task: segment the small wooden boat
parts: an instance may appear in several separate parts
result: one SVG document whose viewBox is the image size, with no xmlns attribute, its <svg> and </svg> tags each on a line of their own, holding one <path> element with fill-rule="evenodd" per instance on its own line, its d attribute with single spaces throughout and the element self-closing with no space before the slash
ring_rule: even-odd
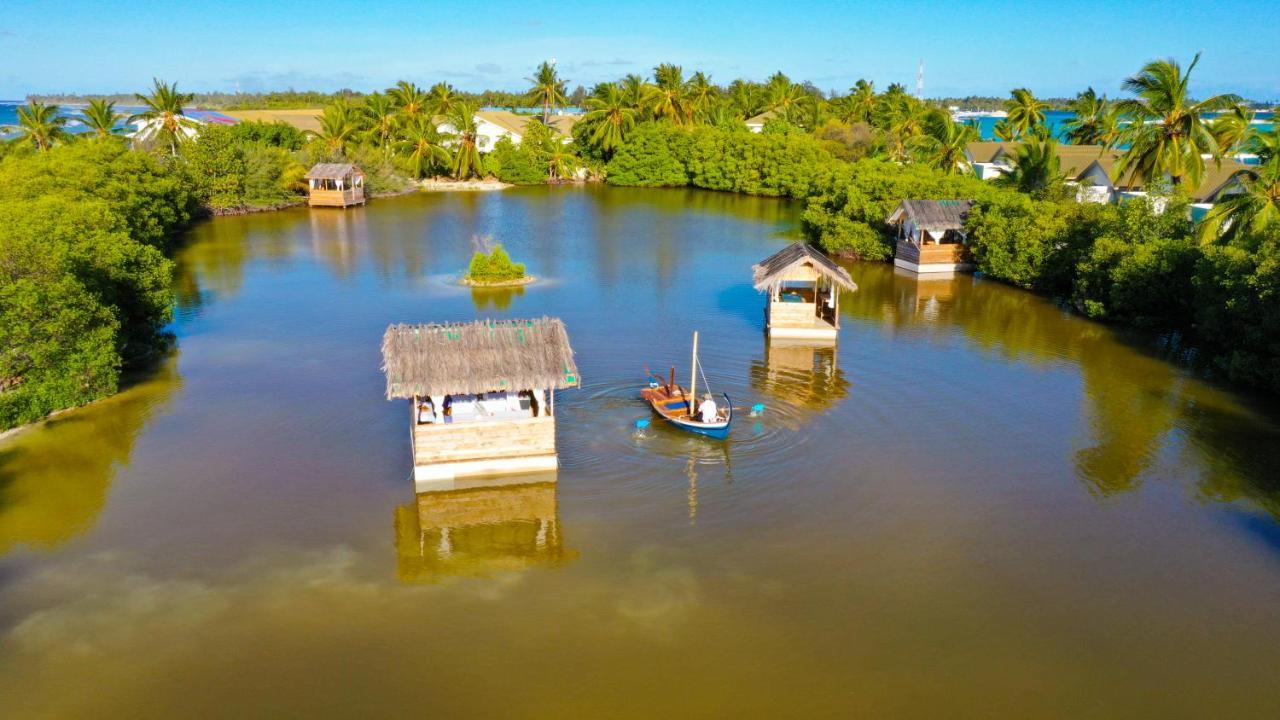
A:
<svg viewBox="0 0 1280 720">
<path fill-rule="evenodd" d="M 687 391 L 676 383 L 674 367 L 666 381 L 651 373 L 649 386 L 641 392 L 641 397 L 648 402 L 656 413 L 680 429 L 718 439 L 725 439 L 729 433 L 733 415 L 732 404 L 728 395 L 720 392 L 723 404 L 717 404 L 714 421 L 706 421 L 698 411 L 696 388 L 699 369 L 697 355 L 698 335 L 695 331 L 693 343 L 693 356 L 690 387 Z"/>
</svg>

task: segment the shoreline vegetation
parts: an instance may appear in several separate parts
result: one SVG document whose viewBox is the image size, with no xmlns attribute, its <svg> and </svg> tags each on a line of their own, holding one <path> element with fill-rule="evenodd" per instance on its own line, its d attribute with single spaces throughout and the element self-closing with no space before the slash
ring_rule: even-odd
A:
<svg viewBox="0 0 1280 720">
<path fill-rule="evenodd" d="M 352 162 L 363 168 L 371 197 L 432 189 L 471 190 L 598 179 L 618 186 L 685 187 L 789 198 L 804 204 L 801 227 L 807 240 L 833 255 L 868 261 L 890 261 L 895 241 L 884 220 L 901 199 L 972 199 L 978 201 L 965 226 L 969 248 L 982 275 L 1049 296 L 1087 317 L 1159 332 L 1196 356 L 1201 366 L 1244 386 L 1280 393 L 1280 129 L 1260 133 L 1242 99 L 1227 94 L 1196 101 L 1188 95 L 1194 61 L 1185 69 L 1173 61 L 1154 61 L 1124 82 L 1129 97 L 1115 101 L 1086 90 L 1067 103 L 1075 114 L 1061 138 L 1051 137 L 1044 120 L 1050 105 L 1022 88 L 1010 92 L 997 133 L 1018 145 L 1013 172 L 993 183 L 975 178 L 964 153 L 977 131 L 894 84 L 880 92 L 867 80 L 832 98 L 778 72 L 763 83 L 740 80 L 716 86 L 706 74 L 663 63 L 647 78 L 636 75 L 572 92 L 549 62 L 537 67 L 527 94 L 463 93 L 443 82 L 424 89 L 408 82 L 371 94 L 279 93 L 268 106 L 326 103 L 314 133 L 282 123 L 198 124 L 184 113 L 196 97 L 158 79 L 149 93 L 128 100 L 145 109 L 130 118 L 141 130 L 129 139 L 121 136 L 124 115 L 99 98 L 85 111 L 87 133 L 70 135 L 56 106 L 33 101 L 20 109 L 14 138 L 0 144 L 0 168 L 8 192 L 0 202 L 0 428 L 14 427 L 116 392 L 121 372 L 146 362 L 171 341 L 162 331 L 172 316 L 173 250 L 186 226 L 201 217 L 290 207 L 304 198 L 306 169 L 316 162 Z M 1152 179 L 1150 196 L 1113 206 L 1077 203 L 1052 150 L 1057 142 L 1127 148 L 1116 173 Z M 1239 195 L 1219 203 L 1199 225 L 1190 221 L 1189 196 L 1212 163 L 1242 150 L 1259 156 Z M 482 153 L 476 108 L 516 102 L 542 111 L 525 125 L 519 144 L 504 136 Z M 586 110 L 569 131 L 548 124 L 552 111 L 573 104 Z M 486 283 L 517 265 L 507 259 L 470 276 Z"/>
</svg>

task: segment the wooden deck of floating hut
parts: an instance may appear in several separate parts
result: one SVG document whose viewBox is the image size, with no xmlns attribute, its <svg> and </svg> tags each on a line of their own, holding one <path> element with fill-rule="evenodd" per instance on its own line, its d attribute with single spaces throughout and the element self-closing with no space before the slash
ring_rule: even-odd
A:
<svg viewBox="0 0 1280 720">
<path fill-rule="evenodd" d="M 345 207 L 363 204 L 365 200 L 364 187 L 364 174 L 360 169 L 350 163 L 318 163 L 309 170 L 305 177 L 308 181 L 309 190 L 308 199 L 309 206 Z"/>
<path fill-rule="evenodd" d="M 804 242 L 796 242 L 753 266 L 754 288 L 768 294 L 766 313 L 767 332 L 771 338 L 812 339 L 835 339 L 839 327 L 839 290 L 856 291 L 857 287 L 850 277 L 847 271 Z"/>
<path fill-rule="evenodd" d="M 382 349 L 387 399 L 410 399 L 415 488 L 419 491 L 448 488 L 458 477 L 552 471 L 558 467 L 555 438 L 555 390 L 579 386 L 578 373 L 565 327 L 559 319 L 545 317 L 537 320 L 509 320 L 451 324 L 391 325 L 384 334 Z"/>
<path fill-rule="evenodd" d="M 897 239 L 894 262 L 896 266 L 915 273 L 952 272 L 972 269 L 972 262 L 967 248 L 964 227 L 969 211 L 975 203 L 971 200 L 903 200 L 886 221 L 897 228 Z"/>
</svg>

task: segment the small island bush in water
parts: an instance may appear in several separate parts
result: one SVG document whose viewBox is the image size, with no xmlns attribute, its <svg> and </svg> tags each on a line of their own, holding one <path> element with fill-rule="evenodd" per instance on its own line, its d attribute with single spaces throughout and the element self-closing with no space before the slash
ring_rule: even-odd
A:
<svg viewBox="0 0 1280 720">
<path fill-rule="evenodd" d="M 464 284 L 475 285 L 493 285 L 522 284 L 532 279 L 525 274 L 525 264 L 513 262 L 501 244 L 494 246 L 490 252 L 478 251 L 473 255 L 464 279 Z"/>
</svg>

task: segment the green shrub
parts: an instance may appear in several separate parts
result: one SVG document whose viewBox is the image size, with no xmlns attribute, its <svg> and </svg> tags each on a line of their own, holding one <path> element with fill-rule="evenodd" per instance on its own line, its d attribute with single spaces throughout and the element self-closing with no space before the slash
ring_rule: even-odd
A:
<svg viewBox="0 0 1280 720">
<path fill-rule="evenodd" d="M 1060 204 L 1033 200 L 1019 193 L 1006 192 L 991 195 L 971 210 L 966 223 L 968 243 L 978 269 L 987 275 L 1024 288 L 1040 288 L 1044 283 L 1044 275 L 1056 252 L 1063 247 L 1067 229 L 1066 214 Z"/>
<path fill-rule="evenodd" d="M 238 142 L 243 143 L 254 144 L 293 151 L 301 150 L 307 142 L 307 137 L 302 131 L 286 123 L 276 122 L 247 121 L 238 123 L 229 127 L 231 136 Z"/>
<path fill-rule="evenodd" d="M 507 136 L 498 140 L 493 149 L 484 157 L 486 172 L 507 183 L 526 185 L 542 184 L 546 182 L 549 176 L 547 165 L 543 163 L 535 147 L 529 144 L 516 145 Z"/>
<path fill-rule="evenodd" d="M 303 168 L 285 149 L 245 138 L 237 126 L 206 126 L 192 143 L 187 144 L 183 151 L 192 184 L 201 203 L 214 212 L 222 212 L 256 208 L 268 208 L 291 204 L 301 200 Z"/>
<path fill-rule="evenodd" d="M 512 281 L 525 277 L 525 267 L 523 263 L 514 263 L 501 244 L 497 244 L 489 253 L 476 252 L 471 259 L 466 277 L 470 281 L 480 283 L 491 283 Z"/>
<path fill-rule="evenodd" d="M 640 125 L 631 133 L 606 166 L 607 181 L 613 185 L 658 187 L 665 186 L 685 186 L 689 181 L 682 158 L 688 154 L 683 151 L 688 142 L 688 133 L 665 124 L 655 123 L 646 123 Z"/>
</svg>

